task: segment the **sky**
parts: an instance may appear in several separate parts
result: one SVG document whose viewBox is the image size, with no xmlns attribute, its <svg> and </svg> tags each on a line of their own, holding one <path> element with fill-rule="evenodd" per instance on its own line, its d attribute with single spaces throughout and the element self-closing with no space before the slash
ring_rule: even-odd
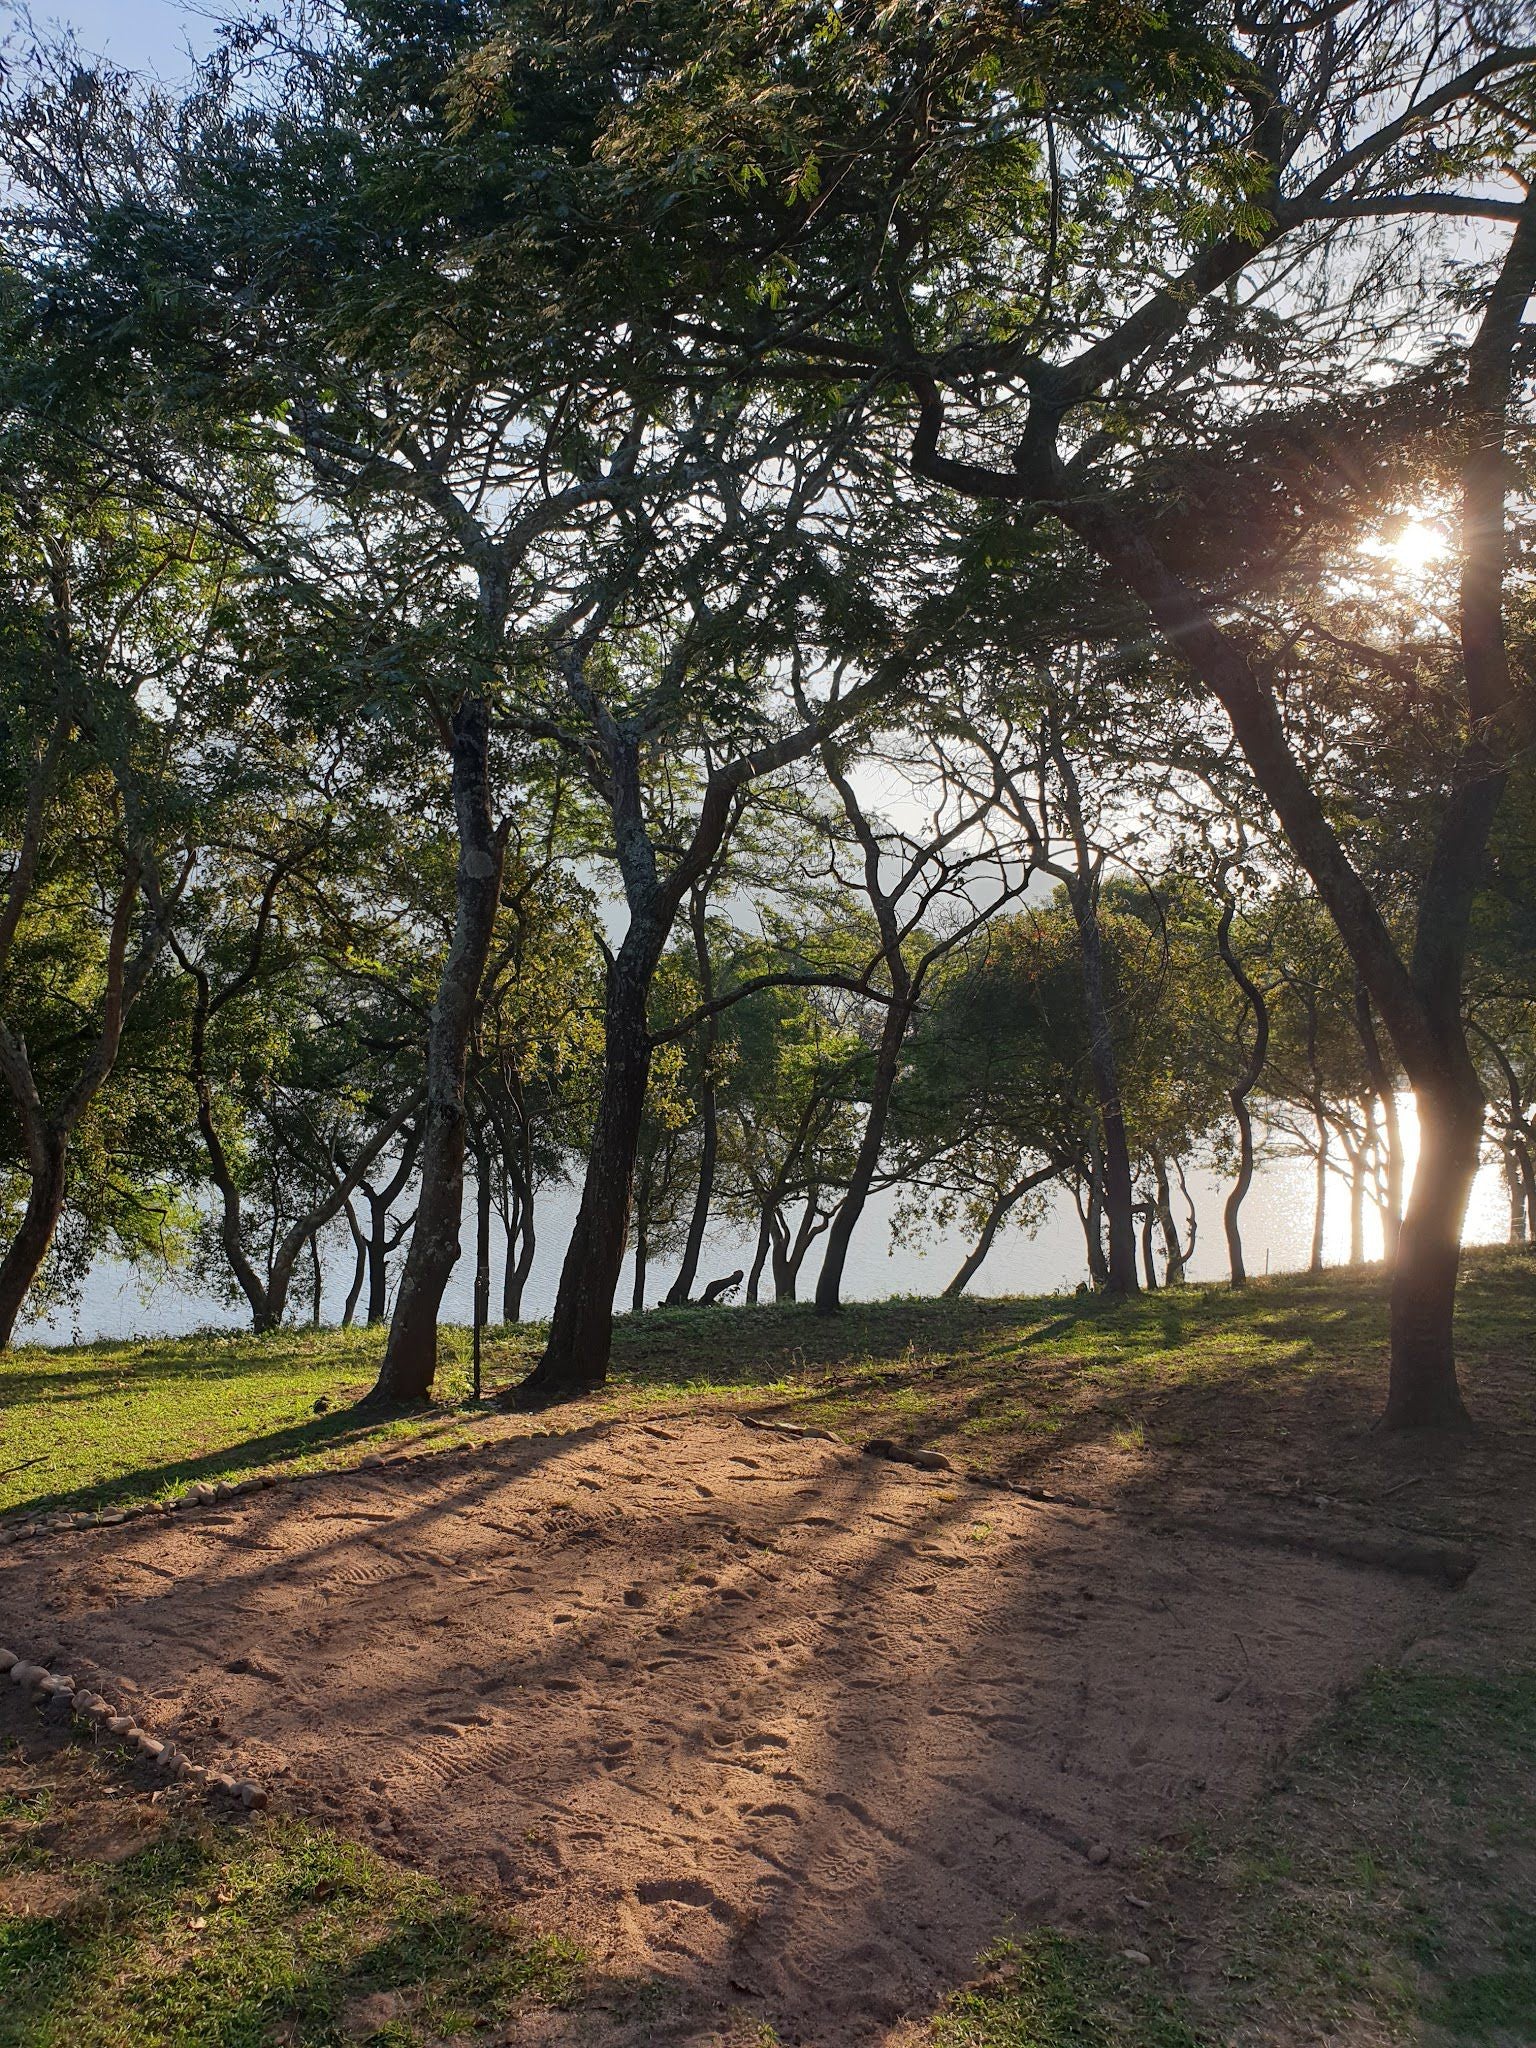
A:
<svg viewBox="0 0 1536 2048">
<path fill-rule="evenodd" d="M 39 0 L 29 9 L 36 24 L 45 30 L 50 21 L 73 31 L 86 54 L 103 55 L 128 68 L 150 71 L 168 79 L 186 74 L 188 48 L 198 53 L 208 48 L 214 38 L 213 14 L 239 11 L 238 4 L 226 6 L 219 0 L 194 0 L 190 7 L 175 0 Z M 0 0 L 0 13 L 14 17 L 22 11 L 7 0 Z"/>
</svg>

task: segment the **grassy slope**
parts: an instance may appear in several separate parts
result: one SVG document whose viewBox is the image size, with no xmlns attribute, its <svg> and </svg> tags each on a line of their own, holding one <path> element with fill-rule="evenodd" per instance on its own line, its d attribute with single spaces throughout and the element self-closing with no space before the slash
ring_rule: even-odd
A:
<svg viewBox="0 0 1536 2048">
<path fill-rule="evenodd" d="M 817 1318 L 808 1306 L 656 1311 L 617 1319 L 611 1392 L 581 1409 L 582 1419 L 640 1404 L 738 1407 L 945 1445 L 973 1463 L 1024 1472 L 1082 1444 L 1098 1451 L 1203 1450 L 1214 1400 L 1227 1424 L 1242 1410 L 1245 1450 L 1269 1443 L 1348 1400 L 1375 1401 L 1385 1327 L 1378 1280 L 1339 1276 L 1266 1280 L 1240 1298 L 1214 1287 L 1190 1287 L 1113 1309 L 1089 1297 L 890 1301 L 852 1306 L 836 1319 Z M 437 1409 L 392 1423 L 354 1416 L 347 1405 L 370 1386 L 381 1349 L 381 1332 L 296 1329 L 265 1337 L 223 1333 L 65 1348 L 21 1347 L 0 1361 L 0 1514 L 158 1497 L 190 1482 L 273 1466 L 352 1462 L 381 1437 L 459 1438 L 491 1425 L 469 1408 L 465 1332 L 445 1332 Z M 1491 1258 L 1466 1292 L 1463 1344 L 1471 1359 L 1516 1342 L 1529 1326 L 1530 1268 L 1519 1260 Z M 511 1384 L 536 1356 L 541 1330 L 533 1325 L 489 1333 L 484 1350 L 487 1391 Z"/>
<path fill-rule="evenodd" d="M 1135 1881 L 1151 1903 L 1141 1962 L 1046 1930 L 992 1957 L 934 2025 L 935 2048 L 1185 2048 L 1209 2042 L 1536 2043 L 1536 1659 L 1490 1606 L 1477 1635 L 1447 1651 L 1455 1668 L 1378 1673 L 1324 1724 L 1260 1807 L 1226 1840 L 1183 1842 Z M 1467 1290 L 1461 1337 L 1474 1403 L 1498 1414 L 1509 1456 L 1474 1453 L 1446 1491 L 1430 1466 L 1403 1466 L 1365 1433 L 1378 1391 L 1383 1326 L 1378 1284 L 1369 1279 L 1273 1280 L 1236 1299 L 1218 1289 L 1186 1289 L 1113 1310 L 1080 1298 L 865 1304 L 828 1323 L 803 1308 L 658 1312 L 619 1320 L 614 1387 L 580 1415 L 682 1405 L 736 1407 L 940 1445 L 974 1465 L 1059 1484 L 1083 1472 L 1122 1491 L 1204 1484 L 1308 1487 L 1420 1503 L 1426 1527 L 1524 1483 L 1536 1392 L 1529 1375 L 1536 1302 L 1528 1261 L 1483 1257 Z M 13 1765 L 32 1787 L 0 1832 L 0 2044 L 76 2040 L 86 2010 L 98 2043 L 442 2039 L 467 1980 L 482 2017 L 518 1998 L 568 1996 L 571 1963 L 526 1937 L 487 1936 L 494 1922 L 295 1824 L 176 1823 L 132 1885 L 149 1905 L 124 1915 L 123 1864 L 77 1862 L 68 1773 L 102 1769 L 67 1752 L 49 1764 Z M 19 1353 L 0 1370 L 0 1508 L 28 1510 L 158 1495 L 186 1482 L 281 1463 L 352 1462 L 381 1435 L 471 1436 L 512 1426 L 466 1408 L 462 1339 L 449 1337 L 441 1408 L 394 1424 L 355 1421 L 344 1404 L 371 1380 L 376 1334 L 290 1332 L 266 1339 L 218 1337 Z M 297 1977 L 267 1968 L 263 1916 L 306 1896 L 307 1960 Z M 531 1357 L 537 1331 L 494 1333 L 487 1346 L 487 1383 L 506 1385 Z M 415 1942 L 424 1897 L 457 1933 L 441 1955 Z M 21 1880 L 62 1889 L 57 1911 L 27 1906 Z M 476 1970 L 492 1950 L 517 1964 L 490 1988 Z M 227 1894 L 247 1903 L 218 1922 L 195 1900 Z M 36 1798 L 64 1800 L 62 1819 L 33 1811 Z M 199 1917 L 235 1937 L 185 1931 Z"/>
</svg>

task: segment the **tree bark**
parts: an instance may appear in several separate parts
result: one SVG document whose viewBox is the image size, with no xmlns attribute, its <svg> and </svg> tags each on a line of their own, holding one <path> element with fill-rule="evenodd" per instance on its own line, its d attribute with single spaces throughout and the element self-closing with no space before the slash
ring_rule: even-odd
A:
<svg viewBox="0 0 1536 2048">
<path fill-rule="evenodd" d="M 1159 1289 L 1154 1247 L 1154 1232 L 1156 1220 L 1155 1203 L 1148 1201 L 1140 1205 L 1141 1221 L 1140 1239 L 1145 1291 L 1151 1292 Z"/>
<path fill-rule="evenodd" d="M 828 1229 L 826 1246 L 815 1292 L 815 1310 L 818 1315 L 836 1314 L 840 1308 L 842 1280 L 854 1230 L 866 1205 L 876 1173 L 900 1067 L 901 1052 L 912 1014 L 909 1003 L 899 1000 L 888 1004 L 879 1043 L 867 1115 L 847 1190 Z"/>
<path fill-rule="evenodd" d="M 0 1264 L 0 1351 L 9 1346 L 25 1301 L 51 1245 L 64 1204 L 67 1176 L 67 1134 L 44 1122 L 28 1143 L 31 1179 L 22 1220 Z"/>
<path fill-rule="evenodd" d="M 1456 1376 L 1454 1334 L 1456 1282 L 1465 1209 L 1479 1163 L 1484 1107 L 1482 1092 L 1470 1060 L 1459 1075 L 1450 1061 L 1442 1084 L 1414 1090 L 1420 1131 L 1419 1160 L 1405 1213 L 1390 1298 L 1392 1342 L 1385 1427 L 1460 1429 L 1470 1426 Z"/>
<path fill-rule="evenodd" d="M 1317 1142 L 1315 1162 L 1314 1218 L 1309 1258 L 1309 1272 L 1319 1273 L 1323 1270 L 1327 1184 L 1329 1168 L 1328 1153 L 1328 1126 L 1320 1111 L 1317 1116 Z"/>
<path fill-rule="evenodd" d="M 765 1202 L 761 1209 L 754 1257 L 749 1271 L 744 1299 L 747 1305 L 758 1305 L 762 1272 L 769 1256 L 771 1226 L 769 1206 Z"/>
<path fill-rule="evenodd" d="M 708 1222 L 717 1166 L 719 1136 L 717 1090 L 713 1064 L 719 1030 L 713 1013 L 702 1020 L 699 1030 L 700 1096 L 702 1132 L 698 1182 L 679 1271 L 664 1299 L 668 1305 L 684 1305 L 689 1301 L 698 1271 Z M 696 887 L 691 896 L 690 913 L 702 1000 L 706 1005 L 714 999 L 714 989 L 707 928 L 707 891 Z"/>
<path fill-rule="evenodd" d="M 1229 895 L 1224 902 L 1217 926 L 1217 942 L 1225 966 L 1243 996 L 1254 1023 L 1253 1039 L 1243 1071 L 1229 1091 L 1229 1099 L 1238 1128 L 1239 1154 L 1237 1173 L 1223 1209 L 1223 1219 L 1228 1248 L 1231 1286 L 1244 1287 L 1247 1279 L 1240 1225 L 1241 1210 L 1252 1183 L 1255 1156 L 1252 1117 L 1247 1102 L 1262 1073 L 1267 1056 L 1270 1025 L 1268 1005 L 1265 996 L 1245 970 L 1232 944 L 1231 935 L 1236 905 Z"/>
<path fill-rule="evenodd" d="M 1082 979 L 1089 1032 L 1090 1060 L 1101 1130 L 1102 1156 L 1102 1212 L 1108 1235 L 1104 1285 L 1111 1294 L 1131 1296 L 1139 1291 L 1133 1179 L 1118 1079 L 1118 1068 L 1104 984 L 1103 944 L 1097 905 L 1097 890 L 1086 876 L 1067 887 L 1079 937 Z"/>
<path fill-rule="evenodd" d="M 476 1259 L 474 1279 L 472 1320 L 474 1325 L 484 1329 L 489 1323 L 490 1259 L 490 1222 L 492 1206 L 490 1147 L 486 1135 L 478 1133 L 475 1148 L 476 1197 Z"/>
<path fill-rule="evenodd" d="M 605 1052 L 603 1082 L 578 1213 L 565 1256 L 547 1346 L 536 1367 L 514 1396 L 520 1404 L 573 1398 L 601 1386 L 606 1376 L 612 1333 L 614 1295 L 626 1249 L 635 1165 L 651 1059 L 646 1013 L 649 985 L 665 941 L 665 926 L 635 921 L 608 970 L 605 1010 Z"/>
<path fill-rule="evenodd" d="M 352 1328 L 367 1276 L 368 1244 L 359 1226 L 350 1201 L 345 1206 L 345 1213 L 355 1252 L 354 1274 L 344 1304 L 341 1320 L 341 1328 Z"/>
<path fill-rule="evenodd" d="M 650 1209 L 649 1175 L 646 1166 L 642 1165 L 636 1180 L 634 1204 L 633 1251 L 633 1270 L 631 1314 L 644 1311 L 649 1259 Z"/>
<path fill-rule="evenodd" d="M 1103 1290 L 1109 1286 L 1109 1275 L 1104 1249 L 1103 1220 L 1103 1205 L 1101 1193 L 1101 1156 L 1096 1148 L 1091 1148 L 1084 1182 L 1086 1189 L 1086 1201 L 1080 1190 L 1074 1185 L 1074 1197 L 1084 1232 L 1090 1280 L 1096 1289 Z"/>
<path fill-rule="evenodd" d="M 429 1397 L 437 1365 L 437 1325 L 443 1292 L 459 1254 L 466 1130 L 465 1099 L 468 1047 L 498 910 L 506 831 L 492 825 L 489 786 L 489 706 L 481 696 L 465 696 L 451 722 L 453 796 L 459 843 L 455 925 L 431 1018 L 427 1050 L 426 1099 L 421 1113 L 420 1178 L 416 1218 L 379 1376 L 366 1401 L 377 1403 L 420 1401 Z"/>
<path fill-rule="evenodd" d="M 1185 1254 L 1176 1220 L 1173 1214 L 1166 1161 L 1159 1155 L 1154 1161 L 1154 1173 L 1157 1215 L 1163 1239 L 1165 1260 L 1164 1274 L 1165 1286 L 1181 1285 L 1185 1276 Z"/>
<path fill-rule="evenodd" d="M 376 1190 L 367 1180 L 360 1183 L 360 1191 L 368 1205 L 369 1229 L 366 1239 L 367 1273 L 367 1325 L 373 1327 L 384 1321 L 387 1305 L 387 1259 L 414 1218 L 407 1218 L 391 1237 L 389 1226 L 391 1207 L 404 1191 L 413 1176 L 421 1132 L 419 1123 L 408 1130 L 394 1171 L 382 1188 Z"/>
<path fill-rule="evenodd" d="M 535 1222 L 531 1190 L 525 1190 L 519 1205 L 515 1234 L 517 1247 L 515 1255 L 513 1248 L 514 1232 L 508 1231 L 503 1281 L 503 1321 L 509 1324 L 521 1321 L 523 1297 L 536 1249 Z"/>
</svg>

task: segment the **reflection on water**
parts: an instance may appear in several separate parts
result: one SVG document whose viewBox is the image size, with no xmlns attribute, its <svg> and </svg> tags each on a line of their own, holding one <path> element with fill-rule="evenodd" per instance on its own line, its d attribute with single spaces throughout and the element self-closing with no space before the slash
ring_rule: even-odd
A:
<svg viewBox="0 0 1536 2048">
<path fill-rule="evenodd" d="M 141 1275 L 118 1260 L 101 1260 L 89 1274 L 79 1307 L 21 1328 L 19 1338 L 58 1342 L 184 1333 L 203 1327 L 246 1327 L 245 1308 L 167 1279 Z M 856 1236 L 848 1264 L 846 1293 L 852 1298 L 936 1293 L 946 1284 L 969 1248 L 960 1234 L 939 1233 L 921 1245 L 890 1245 L 890 1199 L 873 1199 Z M 1244 1247 L 1250 1272 L 1299 1270 L 1308 1261 L 1313 1219 L 1313 1169 L 1305 1160 L 1274 1160 L 1260 1167 L 1243 1212 Z M 1070 1198 L 1062 1196 L 1032 1238 L 1014 1234 L 1000 1238 L 972 1289 L 980 1293 L 1035 1293 L 1075 1287 L 1086 1275 L 1082 1230 Z M 562 1186 L 544 1196 L 539 1219 L 539 1250 L 524 1300 L 529 1317 L 543 1316 L 551 1306 L 576 1202 L 575 1190 Z M 1189 1175 L 1200 1228 L 1189 1277 L 1218 1280 L 1227 1270 L 1220 1214 L 1227 1184 L 1209 1173 Z M 1502 1242 L 1507 1234 L 1508 1204 L 1501 1168 L 1489 1161 L 1474 1186 L 1465 1235 L 1467 1243 Z M 1349 1246 L 1348 1190 L 1342 1178 L 1330 1176 L 1325 1221 L 1325 1257 L 1328 1264 L 1345 1264 Z M 712 1234 L 700 1269 L 703 1280 L 750 1264 L 751 1244 L 724 1230 Z M 326 1260 L 322 1316 L 337 1321 L 353 1274 L 350 1248 L 336 1248 Z M 444 1308 L 447 1320 L 466 1323 L 472 1314 L 472 1261 L 466 1254 L 451 1279 Z M 1379 1217 L 1369 1200 L 1365 1209 L 1365 1252 L 1371 1260 L 1382 1255 Z M 1417 1127 L 1410 1099 L 1400 1105 L 1409 1173 L 1417 1151 Z M 660 1261 L 653 1263 L 650 1299 L 659 1301 L 675 1270 Z M 493 1234 L 491 1292 L 493 1315 L 500 1300 L 501 1258 Z M 801 1279 L 802 1296 L 813 1292 L 815 1264 L 809 1264 Z M 628 1274 L 618 1290 L 621 1303 L 629 1300 Z"/>
</svg>

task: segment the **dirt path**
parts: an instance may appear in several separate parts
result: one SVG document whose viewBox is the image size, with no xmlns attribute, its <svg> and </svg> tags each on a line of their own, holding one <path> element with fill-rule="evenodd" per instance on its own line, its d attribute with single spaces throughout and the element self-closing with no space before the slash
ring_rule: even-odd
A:
<svg viewBox="0 0 1536 2048">
<path fill-rule="evenodd" d="M 1137 1854 L 1166 1834 L 1253 1795 L 1268 1762 L 1363 1667 L 1433 1627 L 1454 1595 L 1370 1568 L 1150 1531 L 1140 1518 L 1036 1505 L 808 1440 L 784 1440 L 711 1421 L 605 1426 L 304 1483 L 191 1514 L 74 1536 L 18 1555 L 0 1571 L 0 1637 L 31 1656 L 46 1650 L 202 1760 L 254 1771 L 279 1793 L 456 1880 L 509 1892 L 531 1920 L 571 1932 L 616 1971 L 660 1980 L 644 2040 L 716 2040 L 731 2007 L 755 2011 L 810 2048 L 916 2039 L 905 2016 L 927 2014 L 1010 1924 L 1119 1925 Z"/>
</svg>

